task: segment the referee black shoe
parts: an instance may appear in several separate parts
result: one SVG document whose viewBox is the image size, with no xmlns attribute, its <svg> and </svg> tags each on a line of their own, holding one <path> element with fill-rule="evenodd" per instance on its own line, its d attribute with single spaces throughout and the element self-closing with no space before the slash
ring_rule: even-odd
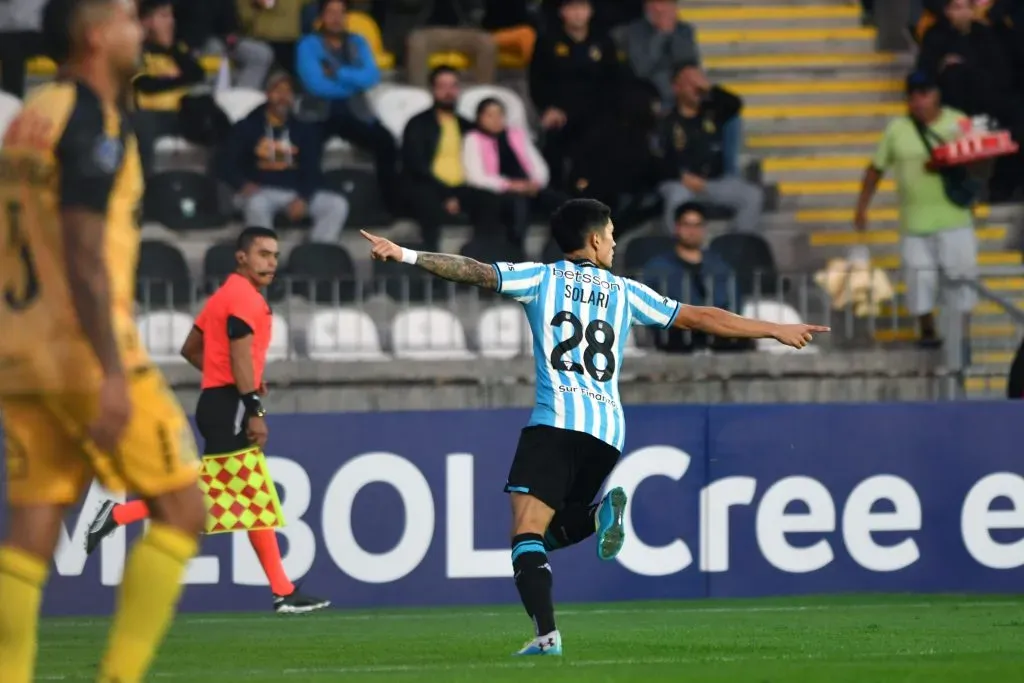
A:
<svg viewBox="0 0 1024 683">
<path fill-rule="evenodd" d="M 112 515 L 116 502 L 108 500 L 102 504 L 96 516 L 88 528 L 85 541 L 85 548 L 88 555 L 92 553 L 106 537 L 112 533 L 118 526 Z"/>
<path fill-rule="evenodd" d="M 297 585 L 295 589 L 291 594 L 284 596 L 274 595 L 274 611 L 278 614 L 304 614 L 324 609 L 330 605 L 330 601 L 325 599 L 318 598 L 306 595 L 300 592 Z"/>
</svg>

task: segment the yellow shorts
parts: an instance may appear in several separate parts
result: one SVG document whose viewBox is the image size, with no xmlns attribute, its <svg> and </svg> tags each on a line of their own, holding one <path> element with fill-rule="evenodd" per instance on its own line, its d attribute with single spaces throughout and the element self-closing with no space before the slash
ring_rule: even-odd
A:
<svg viewBox="0 0 1024 683">
<path fill-rule="evenodd" d="M 92 479 L 97 478 L 111 491 L 127 491 L 147 499 L 183 488 L 197 480 L 200 464 L 192 430 L 181 407 L 158 370 L 145 368 L 130 379 L 131 418 L 115 454 L 101 453 L 84 435 L 97 410 L 98 396 L 91 394 L 6 397 L 0 400 L 6 456 L 8 500 L 12 505 L 69 504 L 77 501 Z"/>
</svg>

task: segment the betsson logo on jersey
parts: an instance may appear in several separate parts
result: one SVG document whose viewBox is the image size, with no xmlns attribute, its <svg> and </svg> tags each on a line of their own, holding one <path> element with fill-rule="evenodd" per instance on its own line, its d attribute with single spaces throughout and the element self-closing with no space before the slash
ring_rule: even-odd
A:
<svg viewBox="0 0 1024 683">
<path fill-rule="evenodd" d="M 863 479 L 840 501 L 823 483 L 811 477 L 796 475 L 765 482 L 745 475 L 717 479 L 699 490 L 699 520 L 697 538 L 685 538 L 670 518 L 662 527 L 641 529 L 638 536 L 627 514 L 628 539 L 617 561 L 637 576 L 658 577 L 696 570 L 711 573 L 750 571 L 731 560 L 732 538 L 755 537 L 759 555 L 780 573 L 809 574 L 831 565 L 843 551 L 859 567 L 873 573 L 893 572 L 927 561 L 937 568 L 945 557 L 923 557 L 917 536 L 942 521 L 923 519 L 921 498 L 912 483 L 896 475 L 880 474 Z M 283 506 L 288 525 L 279 531 L 287 538 L 285 566 L 290 576 L 304 576 L 313 566 L 319 548 L 325 550 L 333 566 L 359 582 L 382 584 L 403 580 L 422 564 L 443 524 L 445 579 L 510 578 L 511 569 L 503 539 L 495 539 L 491 549 L 479 549 L 474 541 L 474 500 L 494 492 L 474 492 L 475 456 L 464 452 L 446 455 L 444 481 L 429 480 L 411 460 L 390 452 L 368 452 L 347 461 L 330 476 L 317 507 L 312 505 L 314 485 L 306 469 L 292 459 L 269 457 L 270 468 L 283 491 Z M 959 510 L 959 525 L 939 530 L 946 550 L 960 544 L 978 566 L 998 570 L 1024 568 L 1024 476 L 995 471 L 974 482 L 963 500 L 945 501 L 951 510 Z M 403 499 L 404 517 L 402 536 L 385 552 L 371 552 L 361 546 L 353 529 L 368 523 L 352 517 L 354 499 L 365 486 L 383 481 Z M 691 455 L 678 448 L 656 444 L 625 455 L 607 485 L 623 487 L 632 501 L 641 484 L 652 478 L 682 481 L 691 465 Z M 233 534 L 229 577 L 217 556 L 199 556 L 191 563 L 185 582 L 193 584 L 265 585 L 265 580 L 245 534 Z M 70 532 L 64 528 L 55 564 L 58 577 L 81 576 L 86 559 L 82 541 L 93 511 L 106 494 L 95 484 Z M 120 582 L 126 548 L 124 530 L 118 530 L 100 548 L 102 585 L 113 586 Z M 741 508 L 754 507 L 754 530 L 738 526 L 733 516 Z M 995 509 L 998 500 L 1012 502 L 1012 509 Z M 816 538 L 795 543 L 792 533 Z M 644 501 L 670 508 L 673 501 Z M 889 532 L 884 544 L 873 534 Z M 1012 530 L 1013 542 L 998 532 Z"/>
<path fill-rule="evenodd" d="M 555 268 L 553 272 L 554 277 L 584 284 L 592 284 L 606 290 L 613 292 L 621 291 L 621 285 L 616 282 L 600 278 L 597 274 L 593 274 L 585 271 L 571 270 L 566 270 Z"/>
</svg>

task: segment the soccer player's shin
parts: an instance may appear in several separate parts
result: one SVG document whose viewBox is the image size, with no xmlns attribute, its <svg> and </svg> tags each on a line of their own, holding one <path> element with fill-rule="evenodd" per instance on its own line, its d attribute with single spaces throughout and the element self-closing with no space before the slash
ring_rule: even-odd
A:
<svg viewBox="0 0 1024 683">
<path fill-rule="evenodd" d="M 4 683 L 28 683 L 32 680 L 37 644 L 37 626 L 43 586 L 48 573 L 47 562 L 16 548 L 4 547 L 0 549 L 0 680 Z"/>
<path fill-rule="evenodd" d="M 552 595 L 552 575 L 542 537 L 537 534 L 519 534 L 512 539 L 512 561 L 516 585 L 526 611 L 534 619 L 537 636 L 545 635 L 556 631 Z"/>
<path fill-rule="evenodd" d="M 112 516 L 117 525 L 121 526 L 128 525 L 147 519 L 149 516 L 149 511 L 145 501 L 140 499 L 121 504 L 115 505 L 112 511 Z"/>
<path fill-rule="evenodd" d="M 181 583 L 188 562 L 196 553 L 198 545 L 196 540 L 182 531 L 154 521 L 145 535 L 133 548 L 126 564 L 107 650 L 102 663 L 98 680 L 102 683 L 135 683 L 142 681 L 157 649 L 172 621 L 181 592 Z"/>
<path fill-rule="evenodd" d="M 582 542 L 595 533 L 596 529 L 596 516 L 599 505 L 569 505 L 555 513 L 544 537 L 545 548 L 549 551 L 564 548 Z"/>
<path fill-rule="evenodd" d="M 288 596 L 296 589 L 285 573 L 276 532 L 272 529 L 248 531 L 248 536 L 251 544 L 267 577 L 272 593 L 276 596 Z"/>
</svg>

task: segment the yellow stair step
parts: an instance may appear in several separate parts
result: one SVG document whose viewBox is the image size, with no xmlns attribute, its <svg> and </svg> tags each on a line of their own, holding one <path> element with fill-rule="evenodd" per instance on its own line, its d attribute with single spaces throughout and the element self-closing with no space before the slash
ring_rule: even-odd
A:
<svg viewBox="0 0 1024 683">
<path fill-rule="evenodd" d="M 781 43 L 856 40 L 875 41 L 877 31 L 873 28 L 863 27 L 817 28 L 741 29 L 719 29 L 701 30 L 697 29 L 697 41 L 699 45 L 741 43 Z"/>
<path fill-rule="evenodd" d="M 1013 337 L 1016 333 L 1016 327 L 1011 324 L 973 324 L 970 329 L 971 336 L 975 338 L 982 338 L 991 339 Z M 902 342 L 913 341 L 918 338 L 918 331 L 913 327 L 900 327 L 896 328 L 877 330 L 874 335 L 875 340 L 882 342 Z"/>
<path fill-rule="evenodd" d="M 999 315 L 1005 312 L 1000 305 L 990 301 L 985 301 L 976 305 L 972 310 L 972 315 L 977 316 Z M 912 316 L 905 305 L 901 304 L 893 308 L 892 304 L 883 304 L 880 308 L 880 317 L 885 318 L 892 318 L 894 314 L 898 318 L 907 318 Z"/>
<path fill-rule="evenodd" d="M 811 157 L 805 156 L 783 157 L 770 157 L 762 160 L 762 169 L 766 172 L 793 171 L 818 171 L 841 170 L 865 170 L 871 159 L 865 155 L 834 155 L 832 156 Z"/>
<path fill-rule="evenodd" d="M 965 381 L 965 388 L 967 392 L 972 393 L 976 392 L 979 393 L 996 391 L 1001 392 L 1005 392 L 1007 388 L 1007 377 L 995 376 L 993 377 L 968 377 Z"/>
<path fill-rule="evenodd" d="M 851 53 L 779 54 L 730 55 L 710 56 L 703 59 L 704 65 L 707 69 L 770 68 L 803 67 L 882 66 L 896 64 L 899 57 L 892 53 L 866 52 L 855 52 Z M 699 39 L 704 42 L 703 33 Z"/>
<path fill-rule="evenodd" d="M 855 210 L 850 209 L 809 209 L 796 212 L 796 220 L 800 223 L 848 223 L 852 224 Z M 895 221 L 899 219 L 898 207 L 883 207 L 869 210 L 868 221 Z M 974 217 L 979 218 L 985 218 L 989 216 L 990 210 L 987 205 L 980 205 L 974 208 Z"/>
<path fill-rule="evenodd" d="M 1015 355 L 1015 351 L 1008 351 L 977 351 L 972 353 L 972 362 L 976 364 L 1003 364 L 1007 365 L 1011 364 Z"/>
<path fill-rule="evenodd" d="M 818 118 L 877 117 L 889 117 L 906 113 L 906 104 L 901 102 L 872 102 L 867 103 L 805 104 L 756 105 L 744 107 L 743 114 L 744 119 Z"/>
<path fill-rule="evenodd" d="M 777 183 L 781 195 L 821 195 L 856 194 L 860 192 L 861 181 L 785 181 Z M 878 188 L 878 192 L 895 192 L 895 182 L 887 179 L 880 182 Z"/>
<path fill-rule="evenodd" d="M 900 241 L 900 232 L 896 230 L 869 230 L 862 234 L 851 230 L 842 232 L 838 231 L 815 231 L 810 236 L 810 246 L 815 247 L 826 247 L 853 246 L 863 244 L 869 245 L 896 244 Z M 1004 225 L 993 225 L 983 227 L 976 230 L 977 239 L 981 242 L 992 241 L 1005 241 L 1009 229 Z"/>
<path fill-rule="evenodd" d="M 822 149 L 830 149 L 834 147 L 876 145 L 880 139 L 882 132 L 859 132 L 857 133 L 840 133 L 780 134 L 756 135 L 748 137 L 745 142 L 746 146 L 751 148 L 806 147 Z M 863 159 L 862 163 L 866 164 L 867 160 Z"/>
<path fill-rule="evenodd" d="M 978 254 L 978 264 L 982 266 L 995 266 L 1018 265 L 1022 263 L 1021 253 L 1017 251 L 998 251 L 994 252 L 983 252 Z M 900 268 L 902 264 L 901 255 L 897 253 L 880 255 L 872 258 L 872 264 L 879 268 L 894 270 Z"/>
<path fill-rule="evenodd" d="M 765 20 L 840 19 L 859 19 L 861 10 L 852 5 L 800 5 L 796 6 L 774 5 L 759 5 L 750 7 L 689 7 L 680 9 L 677 14 L 681 20 L 689 22 Z"/>
<path fill-rule="evenodd" d="M 756 81 L 752 82 L 742 81 L 723 83 L 724 87 L 742 96 L 763 95 L 791 95 L 869 93 L 900 92 L 904 86 L 901 81 L 889 79 L 879 79 L 877 80 L 841 80 L 825 82 L 805 81 Z"/>
<path fill-rule="evenodd" d="M 1008 277 L 985 277 L 981 279 L 985 286 L 994 291 L 999 292 L 1020 292 L 1024 291 L 1024 277 L 1019 277 L 1012 276 Z M 894 288 L 896 293 L 902 294 L 906 294 L 906 284 L 903 282 L 897 282 Z"/>
</svg>

